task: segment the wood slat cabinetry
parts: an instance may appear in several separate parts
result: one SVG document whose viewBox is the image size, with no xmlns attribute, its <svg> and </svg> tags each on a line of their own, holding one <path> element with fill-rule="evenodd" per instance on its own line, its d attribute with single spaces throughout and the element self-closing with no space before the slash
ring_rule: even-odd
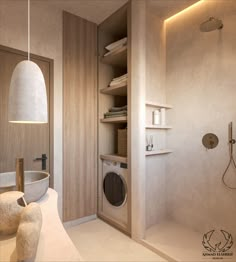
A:
<svg viewBox="0 0 236 262">
<path fill-rule="evenodd" d="M 97 25 L 79 17 L 63 11 L 63 74 L 64 78 L 63 103 L 63 141 L 64 149 L 63 164 L 64 168 L 63 181 L 63 220 L 68 221 L 95 214 L 97 210 L 97 129 Z"/>
</svg>

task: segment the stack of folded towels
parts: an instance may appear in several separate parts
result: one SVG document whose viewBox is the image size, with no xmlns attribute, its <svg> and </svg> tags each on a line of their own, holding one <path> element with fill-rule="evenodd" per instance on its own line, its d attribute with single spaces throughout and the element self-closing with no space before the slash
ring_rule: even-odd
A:
<svg viewBox="0 0 236 262">
<path fill-rule="evenodd" d="M 109 87 L 110 87 L 122 84 L 126 85 L 127 84 L 128 74 L 125 74 L 119 77 L 113 78 L 109 85 Z"/>
<path fill-rule="evenodd" d="M 114 107 L 110 108 L 108 112 L 104 114 L 104 118 L 118 117 L 127 116 L 127 104 L 126 106 L 120 107 Z"/>
<path fill-rule="evenodd" d="M 118 50 L 123 47 L 127 45 L 127 37 L 124 38 L 112 43 L 105 47 L 105 48 L 108 52 L 103 56 L 106 56 L 114 52 L 114 51 Z"/>
</svg>

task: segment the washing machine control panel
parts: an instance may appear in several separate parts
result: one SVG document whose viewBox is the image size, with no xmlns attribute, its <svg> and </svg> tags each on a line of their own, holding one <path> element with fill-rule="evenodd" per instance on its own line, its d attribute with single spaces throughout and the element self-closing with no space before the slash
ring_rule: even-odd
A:
<svg viewBox="0 0 236 262">
<path fill-rule="evenodd" d="M 123 168 L 127 169 L 128 167 L 129 166 L 125 163 L 120 163 L 120 167 Z"/>
</svg>

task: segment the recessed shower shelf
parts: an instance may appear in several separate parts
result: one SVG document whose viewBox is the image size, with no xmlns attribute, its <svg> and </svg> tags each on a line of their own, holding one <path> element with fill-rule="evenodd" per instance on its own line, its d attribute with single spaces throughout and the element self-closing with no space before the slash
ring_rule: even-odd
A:
<svg viewBox="0 0 236 262">
<path fill-rule="evenodd" d="M 148 125 L 147 124 L 146 129 L 172 129 L 172 126 L 167 126 L 169 125 L 164 126 L 158 125 L 160 126 L 156 125 Z"/>
<path fill-rule="evenodd" d="M 123 163 L 127 163 L 127 157 L 125 157 L 113 154 L 110 154 L 106 155 L 100 155 L 100 158 L 103 160 L 107 160 Z"/>
<path fill-rule="evenodd" d="M 147 151 L 146 152 L 146 156 L 160 155 L 164 154 L 168 154 L 173 152 L 173 150 L 167 149 L 163 149 L 161 150 Z"/>
<path fill-rule="evenodd" d="M 146 101 L 146 106 L 159 108 L 172 109 L 173 107 L 173 106 L 168 104 L 156 103 L 148 101 Z"/>
</svg>

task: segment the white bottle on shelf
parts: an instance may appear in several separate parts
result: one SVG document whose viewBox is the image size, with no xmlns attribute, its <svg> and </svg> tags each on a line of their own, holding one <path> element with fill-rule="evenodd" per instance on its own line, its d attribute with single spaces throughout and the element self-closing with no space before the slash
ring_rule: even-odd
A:
<svg viewBox="0 0 236 262">
<path fill-rule="evenodd" d="M 153 112 L 153 125 L 160 125 L 161 123 L 161 113 L 159 109 L 158 109 L 154 111 Z"/>
<path fill-rule="evenodd" d="M 161 108 L 161 125 L 164 126 L 166 125 L 166 109 L 165 108 Z"/>
</svg>

